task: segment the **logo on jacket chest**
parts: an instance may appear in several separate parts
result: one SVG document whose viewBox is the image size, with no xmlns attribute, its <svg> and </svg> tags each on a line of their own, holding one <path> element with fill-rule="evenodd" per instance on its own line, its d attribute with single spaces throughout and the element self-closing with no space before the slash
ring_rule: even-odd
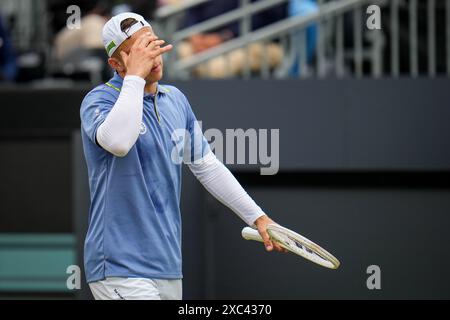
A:
<svg viewBox="0 0 450 320">
<path fill-rule="evenodd" d="M 143 123 L 145 122 L 141 122 L 140 129 L 140 134 L 142 135 L 146 133 L 147 132 L 147 128 L 145 124 Z"/>
</svg>

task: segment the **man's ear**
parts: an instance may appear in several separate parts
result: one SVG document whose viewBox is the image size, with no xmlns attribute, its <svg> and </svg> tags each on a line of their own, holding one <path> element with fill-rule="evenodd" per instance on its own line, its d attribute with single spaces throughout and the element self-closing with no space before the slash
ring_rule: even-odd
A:
<svg viewBox="0 0 450 320">
<path fill-rule="evenodd" d="M 123 65 L 123 63 L 116 58 L 114 57 L 110 57 L 108 60 L 108 64 L 114 69 L 118 72 L 124 72 L 126 71 Z"/>
</svg>

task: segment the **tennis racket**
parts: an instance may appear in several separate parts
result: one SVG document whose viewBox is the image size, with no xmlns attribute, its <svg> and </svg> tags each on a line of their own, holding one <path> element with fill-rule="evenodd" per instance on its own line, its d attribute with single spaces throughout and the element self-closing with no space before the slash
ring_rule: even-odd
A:
<svg viewBox="0 0 450 320">
<path fill-rule="evenodd" d="M 339 260 L 327 251 L 318 245 L 297 233 L 289 229 L 276 224 L 269 224 L 267 227 L 267 231 L 272 241 L 276 242 L 281 246 L 289 251 L 324 267 L 332 269 L 337 269 L 340 264 Z M 249 227 L 245 227 L 242 231 L 242 237 L 247 240 L 253 240 L 263 242 L 263 240 L 258 231 Z"/>
</svg>

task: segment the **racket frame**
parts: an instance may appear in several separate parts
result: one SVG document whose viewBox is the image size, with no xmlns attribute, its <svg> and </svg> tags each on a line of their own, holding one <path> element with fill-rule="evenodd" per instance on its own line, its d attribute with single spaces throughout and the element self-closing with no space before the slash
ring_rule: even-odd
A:
<svg viewBox="0 0 450 320">
<path fill-rule="evenodd" d="M 289 229 L 276 224 L 269 224 L 267 227 L 267 231 L 271 239 L 284 248 L 310 261 L 330 269 L 337 269 L 340 265 L 339 260 L 326 250 L 317 244 L 303 236 Z M 263 242 L 262 238 L 259 234 L 257 230 L 246 226 L 242 231 L 243 239 Z M 293 241 L 299 243 L 304 248 L 297 250 L 292 249 L 290 245 L 285 243 L 285 240 L 281 237 L 277 235 L 277 232 Z"/>
</svg>

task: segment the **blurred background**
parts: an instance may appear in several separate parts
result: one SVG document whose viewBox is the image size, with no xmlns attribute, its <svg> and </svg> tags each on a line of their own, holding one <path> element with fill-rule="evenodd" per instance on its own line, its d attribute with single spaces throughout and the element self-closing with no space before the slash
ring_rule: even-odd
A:
<svg viewBox="0 0 450 320">
<path fill-rule="evenodd" d="M 183 172 L 182 211 L 183 215 L 184 299 L 348 299 L 450 299 L 450 281 L 447 273 L 450 268 L 450 125 L 450 0 L 110 0 L 0 0 L 0 299 L 91 299 L 83 272 L 80 289 L 70 290 L 66 284 L 71 264 L 82 267 L 82 248 L 87 225 L 89 198 L 86 169 L 81 147 L 79 107 L 84 95 L 93 87 L 113 76 L 100 38 L 103 25 L 112 15 L 132 10 L 148 19 L 157 34 L 174 45 L 174 50 L 165 57 L 165 75 L 162 83 L 174 84 L 187 95 L 204 129 L 280 129 L 280 167 L 277 175 L 261 176 L 258 165 L 237 164 L 228 166 L 259 205 L 276 220 L 324 246 L 341 260 L 342 266 L 336 271 L 324 269 L 292 255 L 266 254 L 261 245 L 241 240 L 240 233 L 243 223 L 205 191 L 189 172 Z M 378 265 L 381 271 L 381 290 L 368 290 L 366 283 L 369 265 Z"/>
</svg>

